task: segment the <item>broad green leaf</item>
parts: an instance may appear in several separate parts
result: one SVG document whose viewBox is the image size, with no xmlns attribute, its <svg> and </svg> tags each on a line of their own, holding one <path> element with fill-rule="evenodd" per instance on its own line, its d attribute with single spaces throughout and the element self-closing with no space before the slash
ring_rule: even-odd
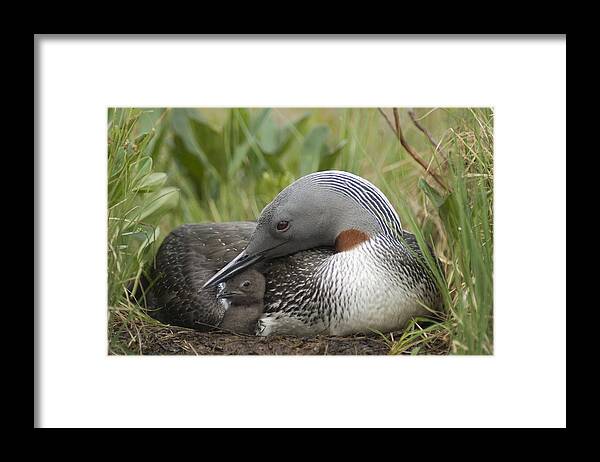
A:
<svg viewBox="0 0 600 462">
<path fill-rule="evenodd" d="M 243 133 L 240 126 L 243 125 L 247 130 L 251 125 L 251 118 L 250 111 L 245 108 L 236 108 L 232 110 L 232 117 L 234 117 L 235 123 L 237 125 L 240 132 Z"/>
<path fill-rule="evenodd" d="M 321 154 L 323 151 L 325 143 L 330 131 L 328 127 L 323 125 L 319 125 L 314 127 L 313 127 L 304 140 L 301 150 L 300 169 L 300 175 L 302 176 L 317 170 L 319 165 Z"/>
<path fill-rule="evenodd" d="M 187 109 L 174 109 L 170 118 L 170 125 L 174 135 L 178 137 L 185 149 L 189 152 L 196 153 L 197 149 L 191 129 L 188 122 L 193 116 Z"/>
<path fill-rule="evenodd" d="M 167 174 L 163 172 L 155 172 L 145 177 L 137 187 L 133 188 L 134 191 L 139 192 L 143 192 L 145 193 L 154 191 L 159 188 L 163 186 L 167 179 Z"/>
<path fill-rule="evenodd" d="M 267 163 L 269 167 L 273 172 L 274 173 L 279 174 L 283 173 L 285 169 L 283 167 L 279 159 L 279 156 L 266 154 L 264 158 Z"/>
<path fill-rule="evenodd" d="M 227 167 L 227 159 L 222 134 L 211 127 L 207 123 L 190 118 L 189 122 L 195 137 L 196 142 L 206 157 L 207 161 L 213 166 L 222 179 L 226 179 Z"/>
<path fill-rule="evenodd" d="M 248 156 L 250 145 L 246 142 L 242 143 L 244 144 L 237 145 L 234 149 L 233 157 L 228 169 L 228 176 L 230 177 L 234 175 L 239 169 Z"/>
<path fill-rule="evenodd" d="M 309 119 L 311 115 L 308 111 L 295 120 L 290 122 L 283 127 L 284 131 L 289 131 L 292 135 L 296 135 L 302 132 L 306 126 Z"/>
<path fill-rule="evenodd" d="M 145 204 L 141 210 L 139 219 L 140 221 L 155 217 L 163 214 L 177 206 L 179 199 L 179 189 L 172 187 L 166 187 L 161 190 Z"/>
<path fill-rule="evenodd" d="M 149 132 L 158 125 L 158 121 L 166 110 L 165 108 L 147 108 L 142 111 L 139 117 L 136 127 L 142 132 Z M 164 122 L 164 119 L 161 120 Z"/>
<path fill-rule="evenodd" d="M 266 108 L 261 110 L 257 116 L 251 119 L 249 124 L 250 132 L 254 134 L 259 133 L 264 123 L 271 120 L 270 114 L 272 112 L 270 108 Z"/>
<path fill-rule="evenodd" d="M 158 129 L 155 135 L 149 143 L 148 146 L 148 150 L 150 154 L 151 158 L 156 159 L 164 142 L 165 138 L 165 134 L 167 133 L 167 129 L 166 124 L 162 124 Z"/>
<path fill-rule="evenodd" d="M 255 132 L 258 143 L 264 153 L 274 155 L 282 143 L 282 131 L 269 116 L 263 120 L 259 129 Z"/>
<path fill-rule="evenodd" d="M 138 145 L 138 146 L 145 142 L 149 142 L 153 137 L 155 132 L 151 131 L 147 131 L 147 132 L 140 133 L 134 140 L 134 144 Z"/>
<path fill-rule="evenodd" d="M 142 178 L 150 174 L 152 171 L 153 162 L 151 158 L 147 156 L 145 156 L 140 159 L 132 163 L 129 167 L 130 175 L 134 179 L 134 183 L 138 181 Z"/>
<path fill-rule="evenodd" d="M 197 197 L 202 199 L 202 189 L 201 187 L 204 182 L 205 167 L 200 155 L 187 149 L 187 145 L 182 137 L 178 135 L 174 135 L 171 150 L 172 151 L 174 160 L 181 170 L 185 177 L 189 178 L 193 182 Z"/>
<path fill-rule="evenodd" d="M 307 113 L 299 118 L 283 126 L 278 132 L 276 145 L 274 145 L 270 151 L 265 153 L 270 155 L 277 156 L 282 154 L 290 147 L 291 143 L 299 137 L 311 114 Z"/>
<path fill-rule="evenodd" d="M 321 158 L 319 162 L 319 170 L 321 171 L 325 170 L 329 170 L 333 168 L 336 160 L 339 156 L 343 149 L 347 143 L 347 140 L 342 140 L 332 150 L 328 152 L 326 146 L 324 154 L 322 152 Z"/>
<path fill-rule="evenodd" d="M 279 156 L 288 148 L 291 142 L 299 132 L 300 127 L 308 118 L 310 114 L 306 114 L 294 121 L 288 123 L 282 127 L 276 124 L 271 115 L 271 109 L 264 109 L 253 119 L 250 125 L 250 134 L 255 142 L 256 142 L 265 156 Z M 274 164 L 279 166 L 278 162 Z"/>
</svg>

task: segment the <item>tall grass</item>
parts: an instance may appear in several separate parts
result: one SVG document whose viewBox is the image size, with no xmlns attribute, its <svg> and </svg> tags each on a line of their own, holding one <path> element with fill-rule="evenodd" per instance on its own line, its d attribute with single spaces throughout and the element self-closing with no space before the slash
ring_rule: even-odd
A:
<svg viewBox="0 0 600 462">
<path fill-rule="evenodd" d="M 155 171 L 151 154 L 152 147 L 156 147 L 155 130 L 140 131 L 138 124 L 144 111 L 133 109 L 118 109 L 109 111 L 108 124 L 108 253 L 108 270 L 109 331 L 110 347 L 121 352 L 129 351 L 117 343 L 115 330 L 126 325 L 132 318 L 142 318 L 149 319 L 129 297 L 130 289 L 135 289 L 139 283 L 143 268 L 152 257 L 157 239 L 160 233 L 157 223 L 162 215 L 176 206 L 178 201 L 178 190 L 173 187 L 164 187 L 167 177 L 166 173 Z"/>
<path fill-rule="evenodd" d="M 413 213 L 401 204 L 410 225 L 434 272 L 447 312 L 447 322 L 437 324 L 441 330 L 446 330 L 451 339 L 451 352 L 461 354 L 492 354 L 493 350 L 493 123 L 491 110 L 470 110 L 470 115 L 461 121 L 451 132 L 447 145 L 446 172 L 449 188 L 448 192 L 437 191 L 422 178 L 419 185 L 428 201 L 426 209 L 433 217 L 440 229 L 443 239 L 436 244 L 432 235 L 426 236 Z M 438 271 L 426 246 L 427 241 L 436 249 L 445 262 L 446 271 Z M 417 324 L 413 323 L 410 327 L 417 341 L 421 341 Z M 422 335 L 426 336 L 427 332 L 421 329 Z"/>
<path fill-rule="evenodd" d="M 492 111 L 487 109 L 424 109 L 416 112 L 419 121 L 439 143 L 433 144 L 413 123 L 405 110 L 400 110 L 400 121 L 406 139 L 432 169 L 446 181 L 449 191 L 441 189 L 409 155 L 376 109 L 251 109 L 172 109 L 114 110 L 109 113 L 109 296 L 112 306 L 128 306 L 128 317 L 142 316 L 127 300 L 126 284 L 134 283 L 164 236 L 175 227 L 186 222 L 254 220 L 266 204 L 282 189 L 295 179 L 311 171 L 335 168 L 359 174 L 379 186 L 397 209 L 406 228 L 413 232 L 424 249 L 430 242 L 441 261 L 443 271 L 435 271 L 448 315 L 444 321 L 426 326 L 419 319 L 410 324 L 401 337 L 390 343 L 391 353 L 422 353 L 436 346 L 457 354 L 490 354 L 492 350 L 492 236 L 493 150 Z M 158 203 L 148 216 L 146 207 Z"/>
</svg>

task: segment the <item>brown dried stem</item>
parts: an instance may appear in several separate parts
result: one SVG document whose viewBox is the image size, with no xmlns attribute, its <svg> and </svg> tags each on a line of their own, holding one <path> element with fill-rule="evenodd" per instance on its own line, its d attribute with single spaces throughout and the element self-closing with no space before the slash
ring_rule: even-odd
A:
<svg viewBox="0 0 600 462">
<path fill-rule="evenodd" d="M 381 108 L 377 108 L 383 116 L 403 147 L 409 154 L 425 171 L 428 174 L 445 190 L 448 191 L 449 189 L 439 177 L 439 176 L 430 170 L 428 166 L 421 157 L 408 143 L 404 137 L 400 124 L 398 109 L 393 107 L 393 112 L 395 123 L 395 127 Z"/>
<path fill-rule="evenodd" d="M 414 110 L 410 109 L 408 113 L 414 125 L 427 137 L 430 142 L 434 147 L 434 149 L 442 153 L 445 158 L 448 157 L 444 150 L 440 147 L 440 143 L 436 141 L 429 131 L 424 127 L 420 124 L 416 117 Z"/>
</svg>

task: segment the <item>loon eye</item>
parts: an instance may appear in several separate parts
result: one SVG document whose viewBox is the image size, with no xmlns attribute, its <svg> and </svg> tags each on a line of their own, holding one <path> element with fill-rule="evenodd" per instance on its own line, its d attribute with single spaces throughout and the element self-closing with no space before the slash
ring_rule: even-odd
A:
<svg viewBox="0 0 600 462">
<path fill-rule="evenodd" d="M 281 221 L 277 224 L 276 229 L 279 231 L 284 231 L 288 229 L 289 227 L 289 221 Z"/>
</svg>

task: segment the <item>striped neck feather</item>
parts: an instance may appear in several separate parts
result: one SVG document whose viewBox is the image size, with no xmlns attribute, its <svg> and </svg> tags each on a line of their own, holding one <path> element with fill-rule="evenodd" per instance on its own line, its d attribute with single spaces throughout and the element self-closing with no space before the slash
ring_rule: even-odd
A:
<svg viewBox="0 0 600 462">
<path fill-rule="evenodd" d="M 381 227 L 383 234 L 393 237 L 397 237 L 402 235 L 403 231 L 398 214 L 384 194 L 378 188 L 368 181 L 358 176 L 348 172 L 331 170 L 331 171 L 316 172 L 307 176 L 314 182 L 321 187 L 351 199 L 374 217 Z"/>
</svg>

